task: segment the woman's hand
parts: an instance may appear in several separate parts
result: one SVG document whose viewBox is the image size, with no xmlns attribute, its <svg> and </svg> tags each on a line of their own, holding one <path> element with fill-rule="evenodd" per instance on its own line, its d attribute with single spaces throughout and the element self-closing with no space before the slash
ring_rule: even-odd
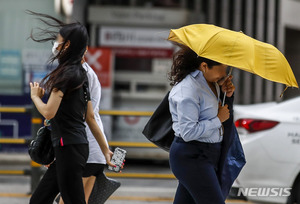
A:
<svg viewBox="0 0 300 204">
<path fill-rule="evenodd" d="M 232 80 L 233 76 L 231 74 L 228 78 L 227 76 L 227 79 L 218 84 L 222 87 L 221 88 L 223 93 L 227 92 L 226 93 L 226 95 L 227 97 L 231 97 L 233 94 L 235 90 L 235 86 L 233 85 Z"/>
<path fill-rule="evenodd" d="M 115 167 L 115 166 L 111 161 L 111 157 L 112 159 L 113 152 L 108 149 L 108 151 L 107 152 L 103 152 L 104 155 L 107 163 L 109 166 Z"/>
<path fill-rule="evenodd" d="M 116 167 L 116 165 L 114 165 L 111 161 L 111 157 L 112 159 L 113 151 L 112 153 L 109 149 L 109 152 L 105 153 L 107 154 L 104 153 L 106 161 L 109 166 Z M 121 169 L 123 169 L 125 164 L 125 160 L 124 160 L 121 166 Z M 122 173 L 122 171 L 118 172 L 121 173 Z"/>
<path fill-rule="evenodd" d="M 220 102 L 219 104 L 218 114 L 217 116 L 221 122 L 222 123 L 228 119 L 229 119 L 230 114 L 229 111 L 228 106 L 226 103 L 223 107 Z"/>
<path fill-rule="evenodd" d="M 30 82 L 31 93 L 31 97 L 32 99 L 36 97 L 42 98 L 44 96 L 45 92 L 45 91 L 41 86 L 40 88 L 39 83 L 35 82 L 34 83 Z"/>
</svg>

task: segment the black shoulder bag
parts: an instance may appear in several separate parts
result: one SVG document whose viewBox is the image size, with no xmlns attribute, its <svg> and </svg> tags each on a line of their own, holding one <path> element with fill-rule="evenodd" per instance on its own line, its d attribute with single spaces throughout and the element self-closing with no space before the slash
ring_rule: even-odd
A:
<svg viewBox="0 0 300 204">
<path fill-rule="evenodd" d="M 51 136 L 51 131 L 47 126 L 43 126 L 45 127 L 42 127 L 38 130 L 36 138 L 31 141 L 28 147 L 28 152 L 32 160 L 37 163 L 44 165 L 47 165 L 51 163 L 54 159 L 54 150 L 52 145 Z"/>
<path fill-rule="evenodd" d="M 142 132 L 149 141 L 150 141 L 162 149 L 166 151 L 169 151 L 171 145 L 174 138 L 174 132 L 172 128 L 172 118 L 171 114 L 169 110 L 169 102 L 168 100 L 169 92 L 168 92 L 155 111 L 145 126 L 143 131 Z"/>
</svg>

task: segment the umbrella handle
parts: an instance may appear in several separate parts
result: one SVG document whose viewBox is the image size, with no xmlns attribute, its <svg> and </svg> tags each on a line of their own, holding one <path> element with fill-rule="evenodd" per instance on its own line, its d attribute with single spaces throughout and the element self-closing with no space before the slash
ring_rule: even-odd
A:
<svg viewBox="0 0 300 204">
<path fill-rule="evenodd" d="M 225 101 L 227 92 L 225 92 L 223 97 L 222 106 L 222 108 L 225 104 Z M 227 76 L 228 77 L 231 75 L 233 68 L 234 67 L 230 67 L 230 70 Z"/>
<path fill-rule="evenodd" d="M 225 101 L 227 92 L 225 92 L 223 97 L 222 106 L 223 107 L 225 105 Z"/>
</svg>

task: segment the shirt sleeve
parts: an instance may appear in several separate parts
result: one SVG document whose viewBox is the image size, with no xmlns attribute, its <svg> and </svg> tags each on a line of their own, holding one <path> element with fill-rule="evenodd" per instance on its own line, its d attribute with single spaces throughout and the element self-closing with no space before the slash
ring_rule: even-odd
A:
<svg viewBox="0 0 300 204">
<path fill-rule="evenodd" d="M 58 88 L 54 87 L 54 89 L 58 90 L 63 92 L 64 96 L 67 90 L 67 88 L 66 87 Z"/>
<path fill-rule="evenodd" d="M 222 124 L 217 116 L 204 120 L 199 120 L 200 116 L 200 104 L 198 99 L 193 92 L 190 87 L 182 87 L 180 93 L 178 93 L 179 97 L 177 103 L 178 125 L 179 123 L 181 137 L 186 141 L 196 140 L 200 138 L 207 138 L 211 136 L 207 133 L 212 130 L 220 128 Z"/>
<path fill-rule="evenodd" d="M 92 72 L 92 70 L 89 70 L 88 79 L 89 77 L 89 86 L 91 102 L 92 102 L 95 114 L 97 112 L 99 112 L 99 104 L 101 96 L 101 87 L 99 82 L 98 79 L 97 75 Z"/>
</svg>

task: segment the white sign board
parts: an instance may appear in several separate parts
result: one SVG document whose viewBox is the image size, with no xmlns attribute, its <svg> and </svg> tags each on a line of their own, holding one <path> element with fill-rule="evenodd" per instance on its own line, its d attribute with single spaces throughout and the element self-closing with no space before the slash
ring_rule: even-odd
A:
<svg viewBox="0 0 300 204">
<path fill-rule="evenodd" d="M 99 42 L 100 46 L 109 47 L 132 47 L 155 48 L 171 48 L 174 46 L 170 42 L 166 40 L 169 34 L 169 30 L 165 29 L 141 28 L 119 27 L 110 27 L 104 26 L 100 28 L 99 37 Z"/>
</svg>

